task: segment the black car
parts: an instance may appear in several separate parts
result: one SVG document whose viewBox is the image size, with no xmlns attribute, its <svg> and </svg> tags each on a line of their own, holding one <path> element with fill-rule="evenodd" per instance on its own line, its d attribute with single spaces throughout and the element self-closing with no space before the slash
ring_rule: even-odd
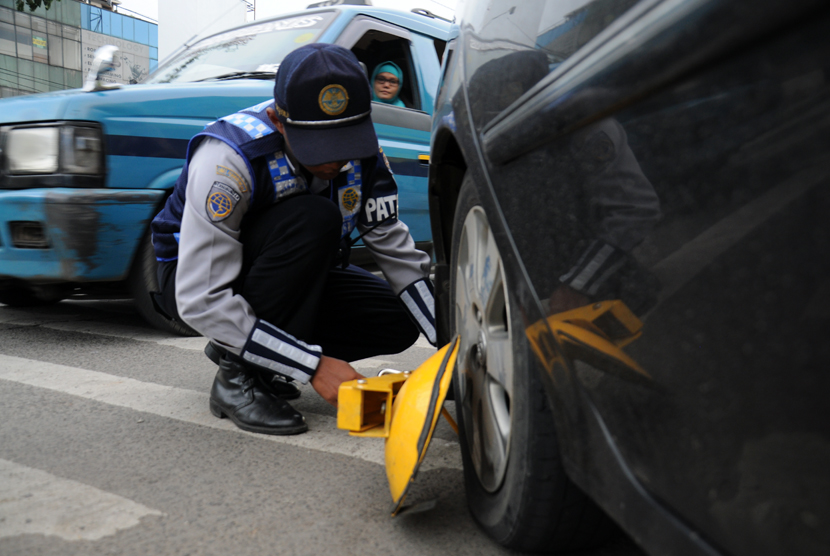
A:
<svg viewBox="0 0 830 556">
<path fill-rule="evenodd" d="M 448 44 L 434 117 L 430 173 L 430 208 L 436 253 L 436 300 L 440 345 L 458 334 L 460 343 L 454 386 L 470 512 L 488 534 L 508 547 L 539 552 L 601 545 L 615 521 L 650 554 L 830 555 L 830 209 L 830 4 L 825 0 L 569 0 L 552 1 L 484 0 L 460 6 L 455 38 Z"/>
</svg>

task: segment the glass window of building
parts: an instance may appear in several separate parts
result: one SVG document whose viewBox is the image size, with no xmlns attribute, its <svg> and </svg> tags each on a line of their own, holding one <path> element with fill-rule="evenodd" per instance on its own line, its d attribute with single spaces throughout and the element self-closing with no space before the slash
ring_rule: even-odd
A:
<svg viewBox="0 0 830 556">
<path fill-rule="evenodd" d="M 11 9 L 5 8 L 0 7 L 0 22 L 14 23 L 14 13 Z"/>
<path fill-rule="evenodd" d="M 47 40 L 48 50 L 49 64 L 55 66 L 63 66 L 63 52 L 62 39 L 58 36 L 49 34 Z"/>
<path fill-rule="evenodd" d="M 31 26 L 32 30 L 43 33 L 47 33 L 47 22 L 45 19 L 38 17 L 31 17 Z"/>
<path fill-rule="evenodd" d="M 118 37 L 122 37 L 122 28 L 124 16 L 117 14 L 112 14 L 111 23 L 111 32 L 112 36 Z"/>
<path fill-rule="evenodd" d="M 16 27 L 17 53 L 18 58 L 28 60 L 32 60 L 32 33 L 30 29 L 20 27 Z"/>
<path fill-rule="evenodd" d="M 149 23 L 145 21 L 135 20 L 134 23 L 134 40 L 142 44 L 149 44 Z"/>
<path fill-rule="evenodd" d="M 65 89 L 64 80 L 64 70 L 59 67 L 49 66 L 49 91 L 56 91 Z"/>
<path fill-rule="evenodd" d="M 63 53 L 64 67 L 71 69 L 80 71 L 81 67 L 81 57 L 80 42 L 64 38 L 63 41 Z"/>
<path fill-rule="evenodd" d="M 17 90 L 18 85 L 18 60 L 15 58 L 7 56 L 0 56 L 0 87 L 5 87 Z"/>
<path fill-rule="evenodd" d="M 80 9 L 81 7 L 81 28 L 89 30 L 90 28 L 90 16 L 91 6 L 87 4 L 81 4 Z"/>
<path fill-rule="evenodd" d="M 34 64 L 30 61 L 18 59 L 18 73 L 19 89 L 26 93 L 30 93 L 34 92 Z"/>
<path fill-rule="evenodd" d="M 158 29 L 157 25 L 150 25 L 149 34 L 149 45 L 154 47 L 158 47 Z"/>
<path fill-rule="evenodd" d="M 79 42 L 81 38 L 80 28 L 74 27 L 67 25 L 62 25 L 63 33 L 63 38 L 70 38 Z"/>
<path fill-rule="evenodd" d="M 34 89 L 38 92 L 47 92 L 50 90 L 49 83 L 49 66 L 46 64 L 34 62 Z"/>
<path fill-rule="evenodd" d="M 124 18 L 122 25 L 122 37 L 127 40 L 134 41 L 134 26 L 135 20 L 131 18 Z"/>
<path fill-rule="evenodd" d="M 16 57 L 16 39 L 14 26 L 10 24 L 0 22 L 0 54 Z"/>
<path fill-rule="evenodd" d="M 17 12 L 16 10 L 15 15 L 15 23 L 18 27 L 31 28 L 31 16 L 22 12 Z"/>
<path fill-rule="evenodd" d="M 80 88 L 83 83 L 83 77 L 81 72 L 75 70 L 65 69 L 65 83 L 68 88 Z"/>
<path fill-rule="evenodd" d="M 61 36 L 61 25 L 51 21 L 47 21 L 47 33 L 50 35 L 55 35 L 59 37 Z"/>
</svg>

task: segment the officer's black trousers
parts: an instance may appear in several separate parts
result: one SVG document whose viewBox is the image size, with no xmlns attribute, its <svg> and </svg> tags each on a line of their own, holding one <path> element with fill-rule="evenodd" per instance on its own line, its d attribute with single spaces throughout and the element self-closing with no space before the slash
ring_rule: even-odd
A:
<svg viewBox="0 0 830 556">
<path fill-rule="evenodd" d="M 271 206 L 260 212 L 247 214 L 243 221 L 240 240 L 243 245 L 243 264 L 240 276 L 234 284 L 234 291 L 246 299 L 258 317 L 308 343 L 320 345 L 325 355 L 348 361 L 352 361 L 383 354 L 399 353 L 412 345 L 419 335 L 402 302 L 395 296 L 387 282 L 360 268 L 350 265 L 344 269 L 334 265 L 339 246 L 342 220 L 338 207 L 327 198 L 311 195 L 300 195 Z M 159 264 L 159 279 L 161 295 L 158 301 L 164 311 L 178 319 L 175 307 L 175 281 L 176 261 Z"/>
</svg>

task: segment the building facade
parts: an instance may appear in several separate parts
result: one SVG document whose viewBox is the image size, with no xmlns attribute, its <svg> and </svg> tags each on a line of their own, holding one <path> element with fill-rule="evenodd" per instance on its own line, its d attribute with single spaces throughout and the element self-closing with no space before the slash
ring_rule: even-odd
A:
<svg viewBox="0 0 830 556">
<path fill-rule="evenodd" d="M 121 67 L 110 76 L 112 81 L 124 84 L 141 82 L 158 65 L 158 25 L 75 0 L 54 1 L 48 11 L 41 7 L 34 12 L 19 12 L 14 7 L 14 0 L 0 0 L 0 98 L 81 87 L 93 60 L 95 51 L 101 46 L 108 44 L 117 46 L 121 53 Z"/>
</svg>

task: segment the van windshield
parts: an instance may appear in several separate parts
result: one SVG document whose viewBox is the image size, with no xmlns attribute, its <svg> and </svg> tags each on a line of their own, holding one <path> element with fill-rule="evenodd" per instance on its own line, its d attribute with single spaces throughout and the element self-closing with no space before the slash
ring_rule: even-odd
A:
<svg viewBox="0 0 830 556">
<path fill-rule="evenodd" d="M 302 45 L 315 42 L 335 16 L 337 12 L 320 12 L 312 14 L 268 21 L 218 34 L 202 40 L 188 48 L 160 67 L 143 82 L 148 83 L 171 83 L 249 78 L 262 79 L 273 79 L 280 62 L 289 52 Z"/>
</svg>

